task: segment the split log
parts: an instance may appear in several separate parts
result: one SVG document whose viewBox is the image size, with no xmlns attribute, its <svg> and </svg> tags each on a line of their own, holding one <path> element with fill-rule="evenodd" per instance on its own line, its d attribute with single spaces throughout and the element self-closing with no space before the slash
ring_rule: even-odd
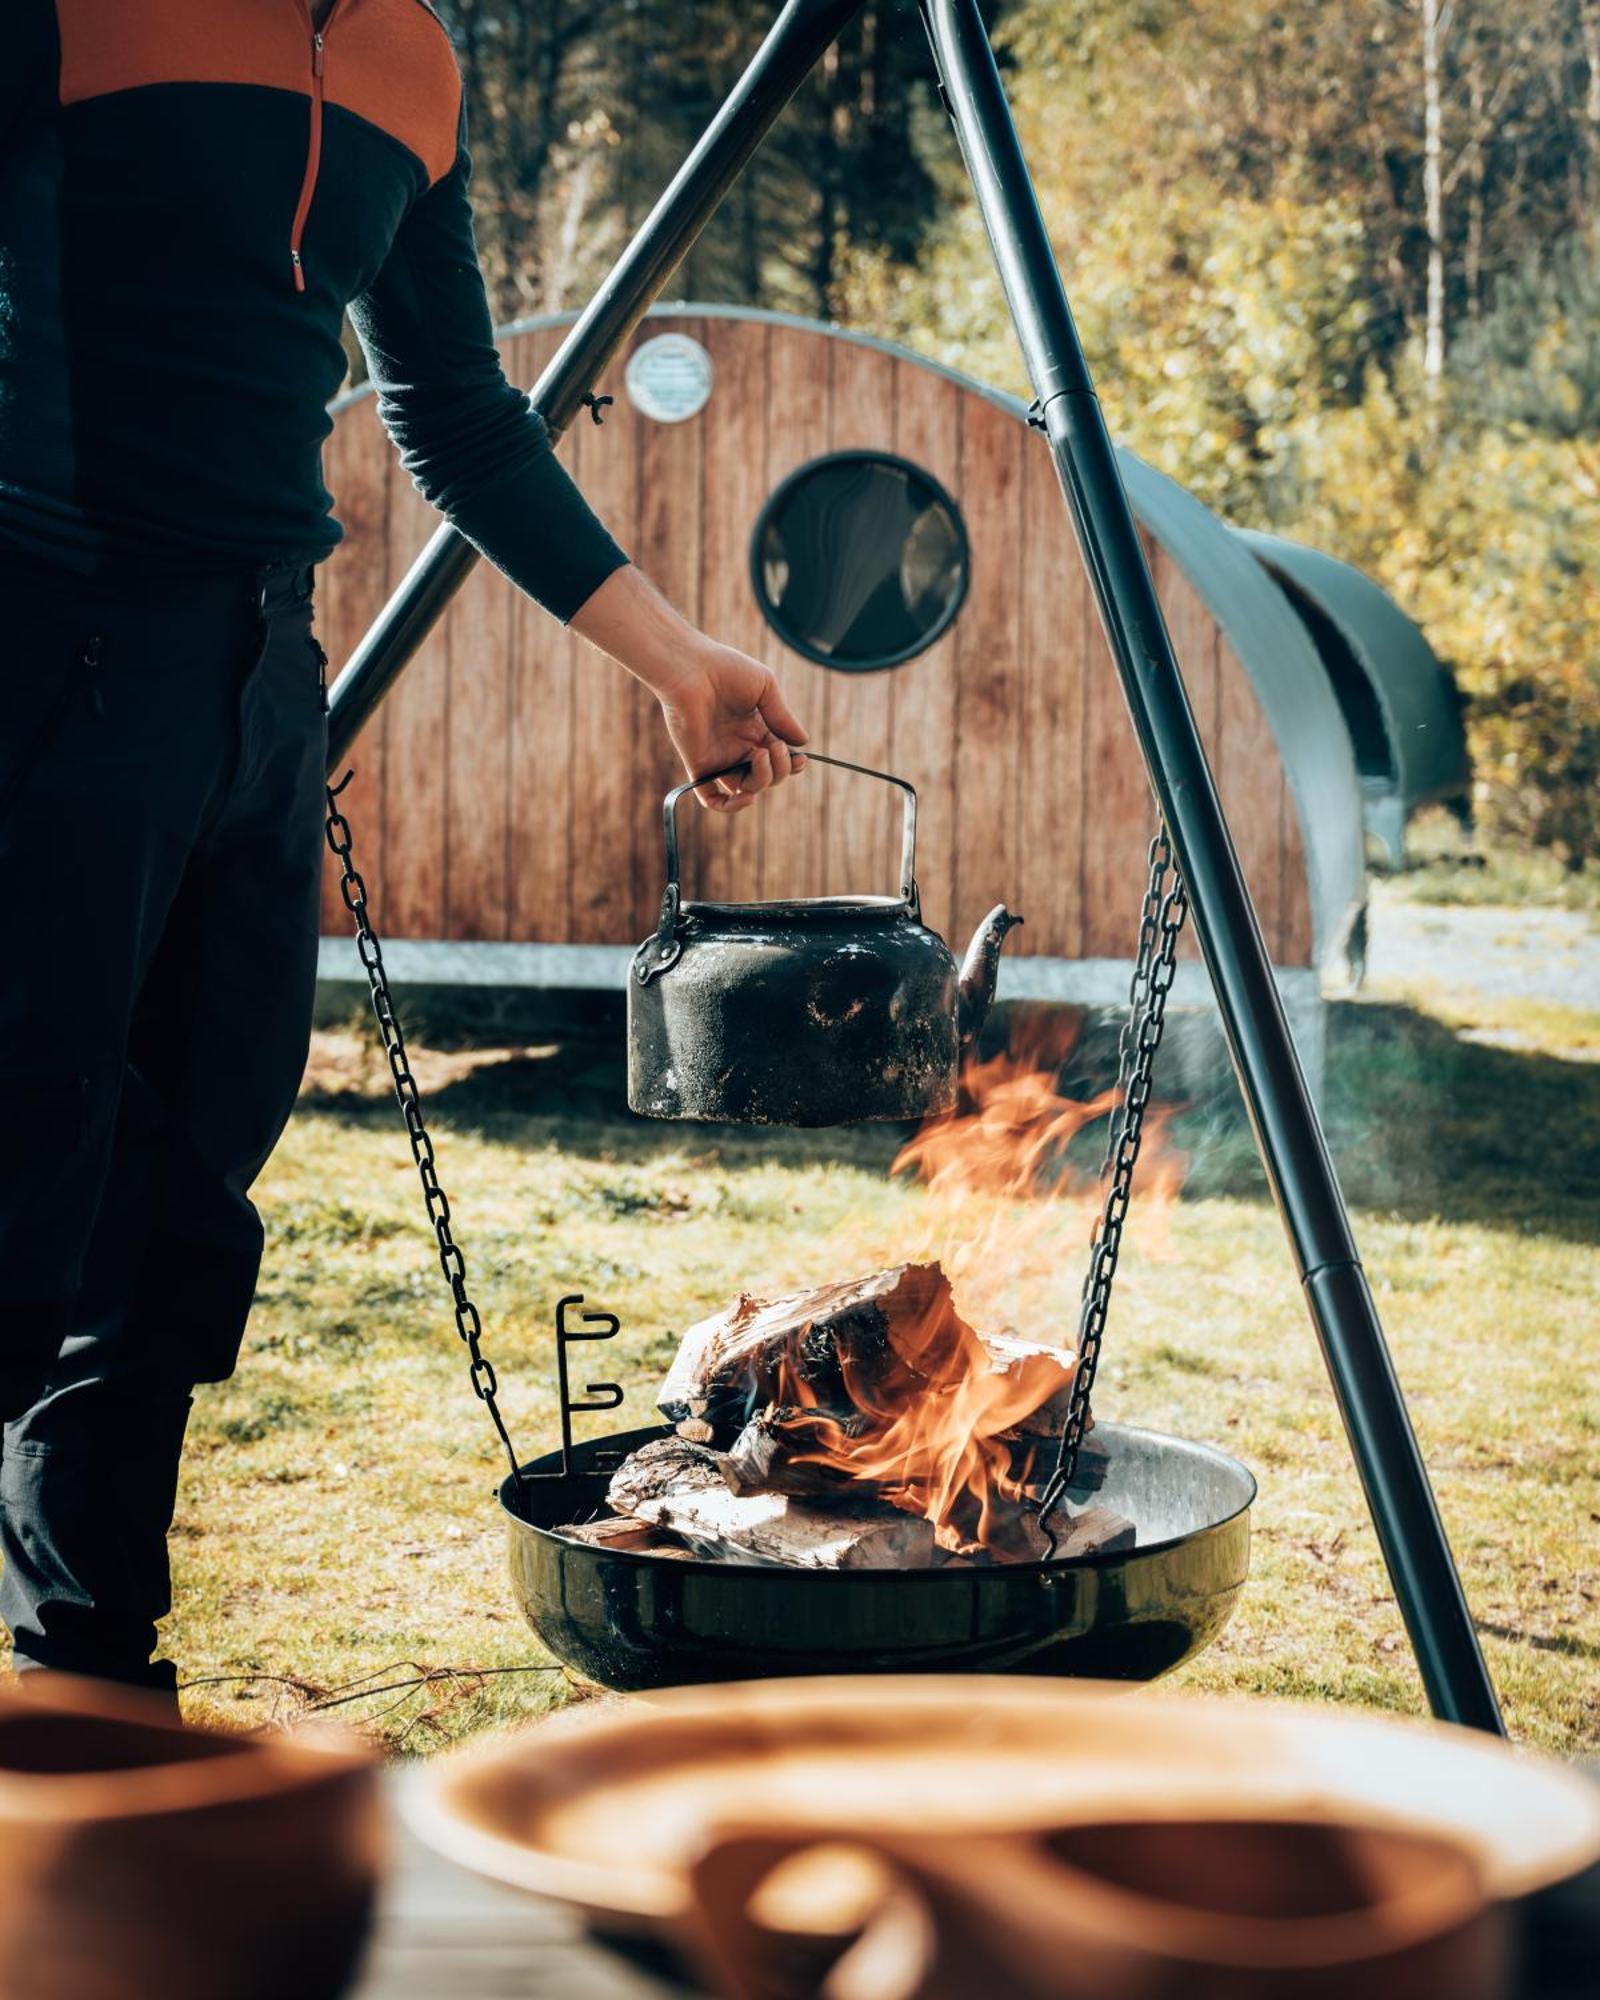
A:
<svg viewBox="0 0 1600 2000">
<path fill-rule="evenodd" d="M 1065 1433 L 1070 1412 L 1076 1357 L 1072 1351 L 1030 1341 L 1009 1330 L 1001 1334 L 979 1334 L 991 1373 L 1005 1380 L 1007 1387 L 1026 1399 L 1021 1406 L 1027 1413 L 1012 1424 L 1003 1435 L 1058 1438 Z"/>
<path fill-rule="evenodd" d="M 907 1357 L 924 1344 L 919 1330 L 930 1325 L 951 1337 L 964 1328 L 950 1302 L 948 1281 L 938 1265 L 907 1265 L 768 1301 L 744 1294 L 729 1308 L 694 1325 L 685 1334 L 658 1397 L 658 1406 L 673 1423 L 696 1418 L 710 1422 L 718 1442 L 730 1442 L 755 1411 L 769 1404 L 790 1402 L 802 1390 L 804 1403 L 832 1409 L 857 1408 L 864 1397 L 898 1399 L 913 1391 L 925 1372 Z"/>
<path fill-rule="evenodd" d="M 1072 1483 L 1068 1491 L 1074 1493 L 1098 1491 L 1105 1483 L 1110 1461 L 1109 1448 L 1096 1439 L 1092 1433 L 1083 1437 L 1075 1465 Z"/>
<path fill-rule="evenodd" d="M 814 1407 L 840 1417 L 864 1409 L 881 1412 L 928 1391 L 987 1373 L 1019 1414 L 1005 1434 L 1059 1437 L 1066 1427 L 1075 1362 L 1073 1353 L 1009 1333 L 980 1336 L 958 1315 L 947 1276 L 937 1264 L 905 1265 L 769 1301 L 742 1294 L 731 1307 L 698 1323 L 686 1333 L 657 1400 L 664 1414 L 694 1441 L 730 1447 L 755 1413 L 774 1404 Z"/>
<path fill-rule="evenodd" d="M 1017 1481 L 1036 1495 L 1041 1492 L 1055 1471 L 1059 1450 L 1059 1439 L 1032 1436 L 1012 1437 L 1008 1435 L 1012 1448 L 1012 1472 Z M 1092 1432 L 1081 1443 L 1072 1484 L 1067 1490 L 1071 1497 L 1098 1491 L 1104 1485 L 1110 1461 L 1108 1450 Z"/>
<path fill-rule="evenodd" d="M 824 1506 L 772 1493 L 741 1495 L 729 1489 L 718 1454 L 673 1436 L 649 1443 L 625 1461 L 612 1478 L 607 1497 L 614 1510 L 672 1532 L 701 1554 L 743 1563 L 825 1569 L 922 1568 L 930 1565 L 934 1544 L 931 1524 L 869 1499 Z"/>
<path fill-rule="evenodd" d="M 808 1456 L 818 1451 L 845 1449 L 868 1430 L 867 1420 L 855 1412 L 839 1418 L 832 1413 L 775 1406 L 759 1413 L 741 1431 L 721 1460 L 721 1472 L 735 1494 L 769 1492 L 795 1496 L 838 1495 L 843 1489 L 868 1500 L 880 1497 L 872 1483 L 853 1475 L 847 1464 L 820 1464 Z"/>
<path fill-rule="evenodd" d="M 1104 1507 L 1092 1506 L 1074 1514 L 1061 1507 L 1051 1511 L 1048 1532 L 1043 1518 L 1030 1506 L 1005 1506 L 992 1511 L 984 1541 L 965 1551 L 981 1560 L 986 1557 L 996 1566 L 1033 1562 L 1071 1562 L 1092 1555 L 1132 1548 L 1136 1540 L 1135 1523 Z"/>
<path fill-rule="evenodd" d="M 593 1546 L 633 1553 L 644 1553 L 668 1557 L 689 1557 L 692 1552 L 681 1542 L 659 1527 L 639 1519 L 611 1516 L 584 1523 L 569 1524 L 554 1530 L 561 1536 Z"/>
<path fill-rule="evenodd" d="M 1132 1549 L 1136 1545 L 1137 1533 L 1135 1522 L 1097 1504 L 1073 1515 L 1061 1508 L 1053 1511 L 1050 1524 L 1057 1538 L 1055 1551 L 1047 1558 L 1053 1562 L 1070 1562 L 1090 1556 Z"/>
</svg>

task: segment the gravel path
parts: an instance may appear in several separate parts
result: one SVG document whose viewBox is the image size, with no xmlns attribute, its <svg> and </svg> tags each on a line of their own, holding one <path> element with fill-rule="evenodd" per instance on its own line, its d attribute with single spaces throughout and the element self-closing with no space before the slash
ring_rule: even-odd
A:
<svg viewBox="0 0 1600 2000">
<path fill-rule="evenodd" d="M 1600 926 L 1588 912 L 1530 908 L 1425 905 L 1384 899 L 1379 891 L 1371 901 L 1367 989 L 1419 989 L 1551 1002 L 1580 1010 L 1600 1011 Z"/>
</svg>

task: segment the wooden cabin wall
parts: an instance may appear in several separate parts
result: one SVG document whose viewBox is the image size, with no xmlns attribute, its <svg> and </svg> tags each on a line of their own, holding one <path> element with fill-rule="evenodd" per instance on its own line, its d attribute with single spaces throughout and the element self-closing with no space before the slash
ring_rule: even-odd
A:
<svg viewBox="0 0 1600 2000">
<path fill-rule="evenodd" d="M 818 748 L 911 778 L 921 794 L 920 879 L 926 918 L 959 946 L 990 904 L 1004 899 L 1028 919 L 1007 950 L 1063 959 L 1131 955 L 1154 806 L 1045 445 L 1010 412 L 933 371 L 842 338 L 763 321 L 676 317 L 644 326 L 636 341 L 669 327 L 698 339 L 711 355 L 715 383 L 706 409 L 686 423 L 656 424 L 631 407 L 617 365 L 599 387 L 616 398 L 601 426 L 578 422 L 561 446 L 564 459 L 618 539 L 693 620 L 777 667 Z M 659 800 L 679 773 L 650 697 L 482 564 L 354 748 L 347 803 L 377 922 L 397 937 L 631 944 L 653 929 L 662 882 Z M 854 445 L 894 450 L 934 474 L 960 505 L 972 550 L 969 599 L 937 645 L 899 668 L 853 676 L 800 660 L 766 626 L 751 590 L 748 544 L 758 509 L 780 478 L 808 459 Z M 1147 535 L 1146 549 L 1271 954 L 1282 965 L 1312 962 L 1312 928 L 1303 840 L 1277 748 L 1243 666 L 1192 586 Z M 731 821 L 683 808 L 685 891 L 729 900 L 892 888 L 897 879 L 898 794 L 815 765 L 802 780 Z M 328 450 L 328 476 L 347 535 L 319 585 L 322 639 L 338 667 L 437 524 L 385 443 L 371 397 L 342 412 Z M 517 334 L 504 344 L 512 380 L 531 383 L 560 342 L 561 328 Z M 348 925 L 330 870 L 323 928 L 341 934 Z"/>
</svg>

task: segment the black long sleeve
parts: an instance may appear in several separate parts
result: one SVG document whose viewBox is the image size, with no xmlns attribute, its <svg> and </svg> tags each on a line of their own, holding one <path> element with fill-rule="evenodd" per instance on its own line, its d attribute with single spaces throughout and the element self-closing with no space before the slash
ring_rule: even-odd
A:
<svg viewBox="0 0 1600 2000">
<path fill-rule="evenodd" d="M 569 620 L 604 579 L 628 560 L 556 458 L 544 420 L 505 378 L 496 347 L 475 241 L 468 190 L 470 166 L 464 138 L 454 168 L 414 204 L 377 279 L 350 307 L 350 316 L 366 355 L 383 417 L 404 465 L 429 501 L 514 582 L 562 620 Z"/>
<path fill-rule="evenodd" d="M 6 148 L 28 110 L 48 105 L 59 55 L 54 7 L 49 0 L 13 0 L 0 31 L 0 149 Z"/>
</svg>

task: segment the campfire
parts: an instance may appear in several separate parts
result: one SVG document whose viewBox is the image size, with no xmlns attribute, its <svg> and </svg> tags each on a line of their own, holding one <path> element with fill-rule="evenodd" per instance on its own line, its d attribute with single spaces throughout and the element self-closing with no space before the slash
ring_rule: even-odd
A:
<svg viewBox="0 0 1600 2000">
<path fill-rule="evenodd" d="M 797 1240 L 788 1272 L 760 1296 L 737 1296 L 684 1333 L 655 1394 L 663 1422 L 573 1441 L 573 1412 L 616 1408 L 622 1389 L 592 1381 L 576 1403 L 568 1395 L 569 1342 L 608 1338 L 618 1326 L 609 1313 L 556 1316 L 564 1445 L 503 1487 L 518 1597 L 534 1630 L 559 1659 L 604 1686 L 630 1690 L 773 1675 L 964 1671 L 1148 1680 L 1174 1668 L 1221 1630 L 1246 1578 L 1253 1480 L 1242 1466 L 1205 1446 L 1108 1421 L 1088 1429 L 1092 1363 L 1080 1366 L 1075 1337 L 1104 1303 L 1102 1236 L 1083 1258 L 1113 1188 L 1125 1206 L 1130 1174 L 1101 1175 L 1120 1096 L 1089 1090 L 1061 1020 L 1016 1011 L 1005 1055 L 968 1061 L 956 1102 L 903 1143 L 895 1167 L 920 1183 L 833 1222 L 825 1241 Z M 1140 1208 L 1174 1199 L 1183 1169 L 1161 1115 L 1145 1104 Z M 1064 1487 L 1056 1475 L 1065 1448 L 1072 1466 Z"/>
<path fill-rule="evenodd" d="M 1042 1518 L 1037 1499 L 1054 1469 L 1072 1403 L 1077 1353 L 1024 1337 L 1006 1322 L 1037 1311 L 1006 1291 L 1060 1268 L 1063 1208 L 1084 1232 L 1103 1197 L 1098 1167 L 1105 1144 L 1073 1143 L 1115 1113 L 1115 1091 L 1074 1098 L 1061 1088 L 1079 1024 L 1056 1011 L 1017 1012 L 1005 1050 L 965 1064 L 957 1107 L 924 1122 L 893 1163 L 926 1189 L 908 1259 L 864 1276 L 770 1299 L 744 1295 L 686 1332 L 657 1401 L 674 1430 L 630 1455 L 609 1483 L 609 1516 L 562 1531 L 584 1541 L 642 1553 L 780 1566 L 907 1569 L 1069 1560 L 1133 1546 L 1134 1524 L 1088 1498 L 1103 1481 L 1105 1457 L 1086 1436 L 1068 1501 Z M 1150 1112 L 1136 1188 L 1158 1214 L 1176 1195 L 1185 1163 L 1166 1138 L 1166 1113 Z"/>
<path fill-rule="evenodd" d="M 1041 1521 L 1035 1496 L 1052 1468 L 1071 1402 L 1075 1357 L 1007 1332 L 979 1333 L 963 1318 L 939 1263 L 907 1264 L 774 1300 L 745 1296 L 688 1331 L 659 1393 L 659 1407 L 676 1429 L 632 1454 L 610 1479 L 608 1517 L 562 1531 L 576 1538 L 638 1552 L 751 1564 L 836 1569 L 905 1569 L 1071 1559 L 1132 1546 L 1134 1524 L 1100 1506 L 1064 1506 Z M 1091 1437 L 1080 1456 L 1074 1499 L 1093 1488 L 1104 1466 Z"/>
</svg>

